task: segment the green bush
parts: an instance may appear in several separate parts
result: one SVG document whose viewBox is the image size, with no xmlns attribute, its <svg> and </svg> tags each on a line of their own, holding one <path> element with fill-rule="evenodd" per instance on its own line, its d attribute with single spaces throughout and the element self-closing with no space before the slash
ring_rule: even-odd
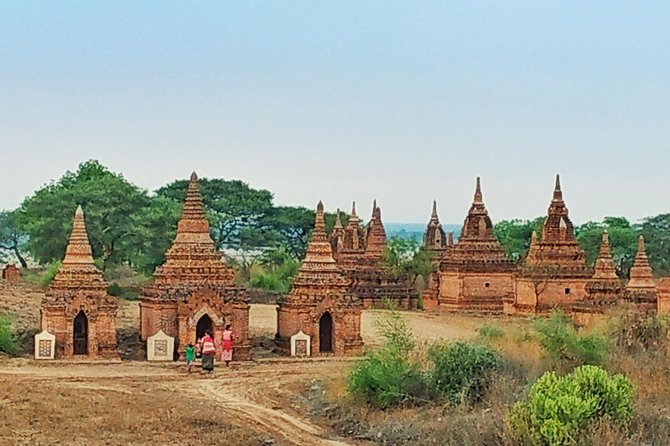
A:
<svg viewBox="0 0 670 446">
<path fill-rule="evenodd" d="M 60 267 L 62 262 L 60 260 L 49 263 L 45 269 L 42 273 L 39 279 L 39 284 L 44 287 L 47 287 L 55 277 Z"/>
<path fill-rule="evenodd" d="M 632 395 L 633 389 L 631 382 L 625 377 L 619 374 L 612 376 L 600 367 L 588 365 L 576 368 L 572 373 L 560 378 L 553 372 L 547 372 L 538 379 L 531 389 L 526 399 L 515 404 L 509 414 L 508 419 L 513 431 L 520 440 L 543 446 L 574 445 L 579 443 L 581 433 L 591 422 L 611 422 L 620 427 L 625 427 L 631 420 L 633 413 Z"/>
<path fill-rule="evenodd" d="M 545 352 L 547 359 L 555 365 L 562 364 L 571 367 L 587 364 L 598 365 L 602 364 L 606 357 L 608 342 L 606 338 L 593 334 L 583 334 L 578 332 L 568 315 L 556 309 L 548 318 L 535 319 L 532 326 L 538 335 L 538 340 Z"/>
<path fill-rule="evenodd" d="M 377 328 L 384 341 L 383 346 L 376 350 L 367 351 L 365 358 L 355 364 L 348 377 L 347 387 L 351 395 L 367 403 L 381 408 L 385 408 L 405 403 L 416 403 L 426 401 L 429 397 L 429 387 L 423 374 L 416 363 L 411 360 L 411 353 L 414 348 L 411 332 L 406 322 L 397 311 L 391 309 L 375 322 Z"/>
<path fill-rule="evenodd" d="M 610 334 L 616 346 L 621 348 L 628 353 L 632 353 L 657 349 L 665 344 L 667 339 L 669 323 L 667 317 L 642 312 L 634 307 L 627 307 L 618 316 L 614 323 Z"/>
<path fill-rule="evenodd" d="M 251 287 L 284 294 L 290 290 L 290 280 L 275 273 L 263 271 L 252 271 L 249 283 Z"/>
<path fill-rule="evenodd" d="M 486 339 L 496 339 L 502 337 L 504 333 L 502 329 L 495 325 L 487 324 L 487 323 L 476 329 L 480 337 Z"/>
<path fill-rule="evenodd" d="M 125 291 L 123 287 L 122 287 L 118 284 L 114 282 L 114 283 L 109 284 L 107 289 L 107 293 L 112 296 L 121 297 Z"/>
<path fill-rule="evenodd" d="M 433 365 L 430 375 L 433 386 L 452 404 L 473 403 L 481 400 L 486 392 L 495 371 L 499 369 L 502 364 L 502 359 L 499 353 L 488 346 L 462 342 L 458 342 L 450 345 L 436 344 L 429 349 L 428 356 Z"/>
<path fill-rule="evenodd" d="M 18 346 L 11 330 L 11 326 L 12 320 L 10 316 L 6 314 L 2 314 L 0 317 L 0 351 L 4 352 L 11 355 L 16 355 L 19 350 Z"/>
</svg>

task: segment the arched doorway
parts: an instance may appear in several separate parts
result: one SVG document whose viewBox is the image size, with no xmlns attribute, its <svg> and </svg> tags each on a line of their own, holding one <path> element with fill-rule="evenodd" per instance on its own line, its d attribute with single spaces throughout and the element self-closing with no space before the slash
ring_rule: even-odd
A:
<svg viewBox="0 0 670 446">
<path fill-rule="evenodd" d="M 73 325 L 73 355 L 88 355 L 88 320 L 82 309 L 75 317 Z"/>
<path fill-rule="evenodd" d="M 211 318 L 205 313 L 198 321 L 196 325 L 196 341 L 204 336 L 207 331 L 213 336 L 214 335 L 213 330 L 213 322 Z"/>
<path fill-rule="evenodd" d="M 319 351 L 322 353 L 333 353 L 333 322 L 332 317 L 329 312 L 325 312 L 321 317 L 319 321 Z"/>
</svg>

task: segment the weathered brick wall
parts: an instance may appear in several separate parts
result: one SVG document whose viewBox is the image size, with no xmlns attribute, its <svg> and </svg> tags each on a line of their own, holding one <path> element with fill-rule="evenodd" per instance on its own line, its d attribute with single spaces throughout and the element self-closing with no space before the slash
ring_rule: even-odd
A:
<svg viewBox="0 0 670 446">
<path fill-rule="evenodd" d="M 657 284 L 657 309 L 658 313 L 663 315 L 670 314 L 670 277 L 666 277 L 659 280 Z"/>
<path fill-rule="evenodd" d="M 466 299 L 497 299 L 514 293 L 513 274 L 493 273 L 483 274 L 471 273 L 463 275 L 462 282 L 462 296 Z"/>
</svg>

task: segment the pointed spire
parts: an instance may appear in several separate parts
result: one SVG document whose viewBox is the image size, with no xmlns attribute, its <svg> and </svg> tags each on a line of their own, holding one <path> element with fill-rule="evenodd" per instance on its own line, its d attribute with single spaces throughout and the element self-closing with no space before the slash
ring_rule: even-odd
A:
<svg viewBox="0 0 670 446">
<path fill-rule="evenodd" d="M 560 174 L 556 174 L 555 187 L 553 194 L 553 201 L 561 201 L 563 200 L 561 187 L 560 180 Z"/>
<path fill-rule="evenodd" d="M 197 181 L 198 179 L 197 173 L 194 171 L 193 171 L 190 177 L 190 181 Z"/>
<path fill-rule="evenodd" d="M 452 231 L 451 230 L 448 234 L 448 244 L 449 246 L 454 245 L 454 232 Z"/>
<path fill-rule="evenodd" d="M 538 241 L 537 233 L 534 229 L 532 232 L 531 239 L 531 246 L 532 246 L 536 245 Z"/>
<path fill-rule="evenodd" d="M 66 250 L 63 264 L 85 264 L 94 265 L 92 254 L 92 250 L 89 241 L 85 224 L 85 216 L 81 205 L 79 205 L 76 210 L 74 216 L 73 227 Z"/>
<path fill-rule="evenodd" d="M 81 216 L 83 219 L 84 213 L 81 205 L 78 205 L 78 206 L 75 212 L 75 217 L 77 216 Z"/>
<path fill-rule="evenodd" d="M 605 230 L 602 235 L 602 239 L 600 253 L 595 264 L 594 279 L 609 279 L 616 280 L 617 278 L 616 272 L 609 244 L 608 232 Z"/>
<path fill-rule="evenodd" d="M 334 229 L 341 229 L 343 228 L 342 223 L 340 217 L 340 210 L 341 209 L 337 208 L 336 215 L 336 220 L 334 225 Z"/>
<path fill-rule="evenodd" d="M 476 177 L 476 188 L 474 196 L 473 204 L 483 204 L 483 198 L 481 188 L 481 182 L 480 177 Z"/>
<path fill-rule="evenodd" d="M 351 216 L 353 217 L 357 216 L 356 213 L 356 202 L 354 201 L 353 200 L 352 205 Z"/>
<path fill-rule="evenodd" d="M 431 217 L 431 221 L 438 222 L 439 222 L 439 220 L 437 212 L 437 205 L 436 200 L 433 200 L 432 211 Z"/>
<path fill-rule="evenodd" d="M 323 232 L 325 231 L 324 208 L 322 201 L 319 201 L 317 205 L 315 223 L 315 231 Z"/>
<path fill-rule="evenodd" d="M 372 214 L 373 218 L 374 218 L 377 207 L 377 203 L 376 199 L 377 198 L 373 199 Z"/>
<path fill-rule="evenodd" d="M 655 283 L 653 279 L 653 272 L 648 260 L 645 250 L 645 242 L 643 237 L 641 234 L 638 240 L 638 248 L 634 263 L 630 271 L 630 280 L 626 287 L 629 290 L 644 290 L 655 291 Z"/>
</svg>

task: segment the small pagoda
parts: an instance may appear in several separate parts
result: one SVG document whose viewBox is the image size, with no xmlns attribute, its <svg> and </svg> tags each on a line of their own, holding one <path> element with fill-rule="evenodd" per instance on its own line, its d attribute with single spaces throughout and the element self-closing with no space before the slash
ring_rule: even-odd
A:
<svg viewBox="0 0 670 446">
<path fill-rule="evenodd" d="M 423 293 L 423 308 L 429 310 L 436 309 L 438 305 L 439 289 L 439 265 L 449 247 L 449 239 L 440 222 L 437 210 L 437 201 L 433 201 L 431 216 L 424 234 L 422 248 L 428 253 L 433 269 L 426 279 L 426 287 Z M 453 234 L 452 236 L 452 246 L 453 244 Z"/>
<path fill-rule="evenodd" d="M 493 234 L 493 224 L 484 203 L 480 180 L 477 176 L 475 191 L 472 204 L 464 221 L 458 242 L 447 249 L 439 264 L 440 280 L 439 307 L 452 311 L 486 313 L 503 313 L 503 300 L 513 298 L 514 292 L 514 277 L 515 265 L 507 258 L 504 250 Z"/>
<path fill-rule="evenodd" d="M 382 220 L 381 210 L 374 200 L 371 219 L 366 228 L 363 245 L 358 244 L 358 251 L 348 250 L 349 246 L 353 246 L 357 243 L 355 230 L 356 220 L 354 220 L 353 225 L 345 230 L 344 247 L 338 259 L 346 274 L 351 280 L 351 292 L 361 299 L 365 308 L 384 308 L 386 299 L 393 302 L 400 308 L 405 309 L 416 308 L 418 296 L 409 278 L 403 275 L 392 275 L 383 264 L 383 257 L 387 244 L 386 234 Z M 351 239 L 352 245 L 348 244 Z"/>
<path fill-rule="evenodd" d="M 341 230 L 336 226 L 339 221 L 339 211 L 336 224 L 331 235 L 331 243 L 333 247 L 333 255 L 339 265 L 346 271 L 355 269 L 359 259 L 361 258 L 365 250 L 365 236 L 360 224 L 360 219 L 357 214 L 356 209 L 356 203 L 353 201 L 351 213 L 346 226 Z"/>
<path fill-rule="evenodd" d="M 234 356 L 237 360 L 250 360 L 249 319 L 249 298 L 245 288 L 236 285 L 234 271 L 222 261 L 222 255 L 216 248 L 210 234 L 209 225 L 205 213 L 197 175 L 194 171 L 190 178 L 182 214 L 172 246 L 167 250 L 165 263 L 156 269 L 153 282 L 143 290 L 140 304 L 141 338 L 145 340 L 159 331 L 176 338 L 176 351 L 183 355 L 185 346 L 189 343 L 195 344 L 206 332 L 210 332 L 217 340 L 227 324 L 231 324 L 236 336 Z"/>
<path fill-rule="evenodd" d="M 71 358 L 76 356 L 94 359 L 115 359 L 119 357 L 117 350 L 116 315 L 118 304 L 116 299 L 107 293 L 107 285 L 100 270 L 95 265 L 86 229 L 84 213 L 80 205 L 76 210 L 71 234 L 62 263 L 49 286 L 41 305 L 41 329 L 52 333 L 56 339 L 55 351 L 56 357 Z"/>
<path fill-rule="evenodd" d="M 325 354 L 348 355 L 360 353 L 363 345 L 360 333 L 360 324 L 362 305 L 360 300 L 350 293 L 349 287 L 351 280 L 345 276 L 333 257 L 331 244 L 325 231 L 323 203 L 319 202 L 316 211 L 315 227 L 308 246 L 305 258 L 293 283 L 291 292 L 280 303 L 277 309 L 277 325 L 276 344 L 279 351 L 288 355 L 291 351 L 291 338 L 295 335 L 307 335 L 310 339 L 310 351 L 304 353 L 313 356 Z"/>
<path fill-rule="evenodd" d="M 653 276 L 653 271 L 650 265 L 646 254 L 645 247 L 644 237 L 640 234 L 636 257 L 630 271 L 630 279 L 625 288 L 624 299 L 635 304 L 643 311 L 653 312 L 657 312 L 657 288 Z"/>
<path fill-rule="evenodd" d="M 605 313 L 608 309 L 614 307 L 623 296 L 623 288 L 622 283 L 617 274 L 610 248 L 608 232 L 604 231 L 602 235 L 602 239 L 599 257 L 596 259 L 594 273 L 592 279 L 586 284 L 586 290 L 588 294 L 586 299 L 575 302 L 573 306 L 574 317 L 581 325 L 587 325 L 593 319 L 593 315 Z"/>
<path fill-rule="evenodd" d="M 557 175 L 552 200 L 549 207 L 547 216 L 543 224 L 541 240 L 537 238 L 537 234 L 533 233 L 529 249 L 520 271 L 517 286 L 516 300 L 510 305 L 506 305 L 506 312 L 546 313 L 555 307 L 562 307 L 569 310 L 574 302 L 585 299 L 588 293 L 586 287 L 593 275 L 593 269 L 586 266 L 586 256 L 575 237 L 573 224 L 563 198 L 559 175 Z"/>
</svg>

